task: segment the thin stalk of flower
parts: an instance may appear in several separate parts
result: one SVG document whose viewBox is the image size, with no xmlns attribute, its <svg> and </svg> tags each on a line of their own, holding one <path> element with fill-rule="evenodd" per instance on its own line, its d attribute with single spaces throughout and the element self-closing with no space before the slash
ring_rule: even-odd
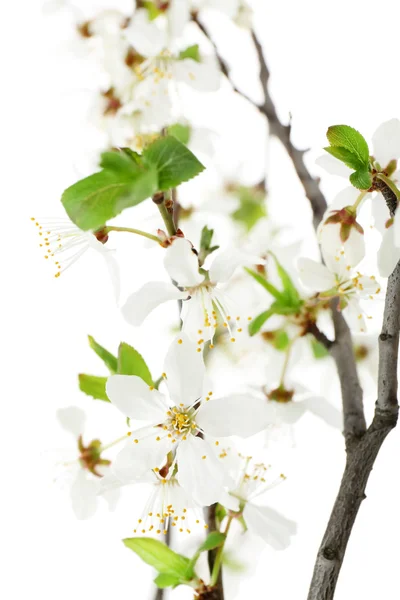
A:
<svg viewBox="0 0 400 600">
<path fill-rule="evenodd" d="M 295 336 L 290 342 L 286 350 L 286 354 L 284 363 L 283 365 L 278 387 L 280 387 L 284 385 L 284 381 L 287 370 L 289 363 L 290 358 L 293 347 L 299 336 Z"/>
<path fill-rule="evenodd" d="M 354 203 L 351 207 L 351 208 L 354 212 L 354 214 L 356 214 L 358 209 L 362 202 L 365 198 L 367 196 L 368 192 L 367 190 L 363 190 L 359 195 Z"/>
<path fill-rule="evenodd" d="M 225 536 L 225 541 L 218 549 L 215 560 L 211 577 L 210 585 L 215 586 L 218 580 L 219 574 L 221 568 L 225 543 L 228 536 L 229 531 L 234 518 L 231 514 L 228 518 L 227 523 L 225 529 L 223 533 Z"/>
<path fill-rule="evenodd" d="M 108 226 L 104 228 L 104 232 L 107 233 L 111 231 L 120 232 L 126 232 L 135 234 L 146 238 L 156 242 L 160 245 L 160 239 L 156 236 L 144 231 L 138 229 L 125 227 L 109 226 Z"/>
<path fill-rule="evenodd" d="M 101 447 L 99 450 L 100 453 L 116 445 L 125 440 L 130 436 L 130 432 L 128 432 L 128 433 L 107 444 L 102 446 Z"/>
</svg>

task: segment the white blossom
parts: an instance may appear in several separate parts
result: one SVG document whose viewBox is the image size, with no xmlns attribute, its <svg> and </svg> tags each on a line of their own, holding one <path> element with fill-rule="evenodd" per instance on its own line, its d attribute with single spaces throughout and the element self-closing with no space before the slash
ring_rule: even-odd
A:
<svg viewBox="0 0 400 600">
<path fill-rule="evenodd" d="M 110 277 L 116 298 L 118 299 L 119 295 L 119 271 L 117 262 L 114 255 L 115 251 L 106 247 L 105 244 L 108 238 L 102 231 L 96 232 L 82 230 L 65 217 L 54 219 L 43 219 L 39 221 L 32 217 L 31 220 L 36 226 L 40 241 L 38 246 L 43 249 L 45 260 L 54 264 L 55 270 L 54 277 L 58 278 L 63 273 L 85 254 L 89 250 L 94 250 L 102 256 L 106 264 Z"/>
<path fill-rule="evenodd" d="M 208 505 L 215 502 L 221 489 L 229 481 L 217 454 L 219 442 L 218 437 L 228 437 L 234 435 L 248 437 L 265 428 L 270 416 L 263 399 L 238 394 L 215 400 L 212 391 L 203 391 L 205 370 L 201 352 L 183 333 L 172 345 L 166 357 L 164 376 L 169 397 L 148 385 L 137 376 L 113 375 L 107 381 L 107 394 L 111 401 L 123 414 L 131 419 L 143 422 L 144 426 L 133 431 L 126 444 L 113 463 L 113 472 L 120 481 L 132 481 L 135 477 L 140 478 L 148 471 L 172 468 L 168 457 L 172 451 L 178 469 L 177 478 L 182 487 L 201 505 Z"/>
<path fill-rule="evenodd" d="M 219 253 L 213 260 L 211 265 L 206 274 L 200 274 L 199 269 L 198 258 L 188 240 L 178 237 L 166 251 L 164 265 L 171 279 L 177 283 L 177 287 L 171 283 L 161 282 L 151 282 L 144 285 L 141 289 L 130 296 L 122 308 L 122 312 L 126 320 L 133 325 L 140 325 L 152 310 L 166 301 L 174 299 L 183 301 L 182 313 L 183 331 L 191 339 L 197 341 L 200 347 L 208 340 L 212 340 L 219 321 L 229 331 L 231 340 L 235 341 L 233 334 L 235 330 L 240 333 L 243 329 L 240 324 L 242 317 L 232 311 L 232 302 L 226 295 L 220 285 L 228 282 L 237 267 L 246 265 L 263 264 L 265 260 L 244 253 L 234 248 Z"/>
<path fill-rule="evenodd" d="M 99 501 L 98 495 L 101 478 L 109 471 L 109 461 L 101 458 L 99 451 L 101 447 L 97 439 L 84 448 L 82 437 L 84 433 L 86 417 L 84 412 L 80 408 L 72 406 L 57 410 L 57 418 L 62 428 L 73 436 L 76 442 L 76 455 L 75 459 L 63 465 L 63 469 L 67 470 L 70 477 L 70 495 L 73 511 L 78 519 L 84 520 L 93 516 L 97 510 Z M 104 496 L 110 509 L 114 511 L 119 495 L 118 490 L 110 490 Z"/>
<path fill-rule="evenodd" d="M 320 299 L 326 299 L 338 297 L 344 305 L 344 314 L 351 328 L 361 332 L 366 330 L 366 323 L 363 312 L 359 301 L 362 299 L 367 300 L 371 300 L 379 293 L 381 288 L 375 277 L 362 275 L 358 272 L 352 272 L 351 268 L 341 256 L 336 261 L 332 261 L 332 264 L 327 266 L 307 258 L 299 258 L 298 265 L 300 279 L 304 286 L 317 294 Z"/>
<path fill-rule="evenodd" d="M 296 523 L 286 518 L 274 509 L 259 503 L 259 501 L 266 492 L 274 487 L 285 479 L 284 474 L 272 481 L 269 481 L 268 467 L 262 463 L 258 463 L 251 457 L 232 454 L 228 460 L 234 480 L 233 486 L 221 497 L 220 502 L 230 510 L 241 512 L 247 527 L 250 533 L 261 538 L 276 550 L 285 550 L 289 545 L 292 537 L 296 532 Z"/>
</svg>

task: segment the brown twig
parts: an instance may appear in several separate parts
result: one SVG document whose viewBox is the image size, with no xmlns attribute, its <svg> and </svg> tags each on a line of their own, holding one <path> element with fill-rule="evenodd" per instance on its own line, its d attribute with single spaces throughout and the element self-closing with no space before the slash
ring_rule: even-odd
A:
<svg viewBox="0 0 400 600">
<path fill-rule="evenodd" d="M 378 397 L 374 418 L 368 430 L 365 421 L 362 393 L 357 371 L 351 334 L 346 322 L 336 305 L 331 306 L 336 339 L 331 341 L 315 326 L 314 331 L 310 331 L 330 352 L 335 361 L 341 386 L 347 459 L 339 491 L 317 557 L 309 593 L 308 600 L 332 600 L 349 538 L 362 501 L 365 497 L 365 491 L 369 476 L 382 444 L 389 432 L 396 426 L 398 415 L 397 386 L 397 371 L 400 319 L 400 262 L 389 279 L 388 284 L 382 330 L 379 340 L 379 355 Z M 328 206 L 320 189 L 318 180 L 312 177 L 304 162 L 304 151 L 295 148 L 291 140 L 291 126 L 282 124 L 278 117 L 276 109 L 268 89 L 270 73 L 258 38 L 253 31 L 252 35 L 260 64 L 260 79 L 264 93 L 264 103 L 257 107 L 268 120 L 270 134 L 278 138 L 285 148 L 292 162 L 313 211 L 313 225 L 317 228 Z M 230 81 L 229 71 L 224 60 L 219 55 L 216 46 L 212 41 L 223 72 Z M 254 103 L 233 84 L 235 91 Z M 203 32 L 210 39 L 205 28 L 201 27 Z"/>
</svg>

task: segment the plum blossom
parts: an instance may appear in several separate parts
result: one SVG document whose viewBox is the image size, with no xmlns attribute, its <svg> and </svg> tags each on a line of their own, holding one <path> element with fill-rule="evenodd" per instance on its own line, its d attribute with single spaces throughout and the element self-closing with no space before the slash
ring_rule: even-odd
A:
<svg viewBox="0 0 400 600">
<path fill-rule="evenodd" d="M 400 258 L 400 218 L 397 210 L 392 218 L 381 194 L 375 194 L 372 201 L 372 211 L 379 229 L 383 236 L 382 242 L 378 255 L 378 267 L 381 277 L 388 277 L 391 273 Z M 372 136 L 373 155 L 372 160 L 376 171 L 382 173 L 397 186 L 400 180 L 400 172 L 397 168 L 397 162 L 400 157 L 400 120 L 392 119 L 381 124 Z M 348 178 L 352 171 L 340 161 L 332 156 L 327 154 L 318 158 L 316 162 L 330 173 Z M 358 256 L 361 252 L 361 242 L 358 240 Z M 356 239 L 355 232 L 353 238 L 354 243 Z M 352 267 L 356 264 L 353 260 Z M 365 198 L 371 195 L 367 194 Z"/>
<path fill-rule="evenodd" d="M 351 328 L 361 332 L 366 331 L 366 323 L 359 299 L 371 300 L 379 293 L 381 288 L 374 276 L 366 276 L 356 272 L 352 272 L 351 268 L 341 256 L 335 263 L 327 266 L 307 258 L 299 258 L 298 265 L 300 279 L 304 286 L 317 294 L 319 299 L 340 298 L 340 308 L 344 308 L 344 314 Z"/>
<path fill-rule="evenodd" d="M 103 494 L 127 485 L 134 485 L 138 488 L 144 488 L 147 493 L 147 500 L 139 515 L 134 533 L 141 534 L 152 533 L 165 535 L 170 527 L 181 533 L 190 533 L 200 527 L 209 528 L 205 525 L 202 509 L 184 489 L 179 483 L 175 475 L 171 475 L 171 468 L 166 477 L 155 471 L 151 471 L 140 479 L 133 479 L 128 482 L 121 481 L 111 472 L 101 479 L 100 488 L 100 493 Z"/>
<path fill-rule="evenodd" d="M 149 103 L 153 92 L 157 92 L 157 86 L 161 83 L 168 82 L 175 85 L 184 83 L 199 91 L 216 91 L 220 84 L 220 73 L 213 57 L 202 57 L 198 60 L 182 55 L 178 50 L 175 36 L 178 32 L 169 30 L 168 23 L 162 16 L 150 21 L 147 10 L 139 8 L 135 13 L 129 25 L 125 31 L 126 38 L 138 55 L 138 58 L 133 66 L 134 71 L 139 82 L 146 81 L 151 82 L 151 92 L 148 98 Z"/>
<path fill-rule="evenodd" d="M 133 420 L 144 422 L 144 426 L 132 432 L 124 448 L 117 456 L 113 464 L 113 474 L 122 481 L 131 482 L 135 477 L 139 478 L 151 470 L 162 473 L 177 468 L 177 481 L 199 504 L 206 506 L 216 501 L 222 488 L 230 482 L 217 453 L 219 442 L 218 437 L 229 437 L 233 435 L 248 437 L 262 430 L 269 420 L 269 413 L 262 399 L 250 396 L 236 395 L 218 399 L 212 398 L 212 391 L 204 392 L 205 370 L 202 354 L 195 345 L 183 334 L 171 346 L 166 357 L 164 374 L 168 396 L 149 386 L 137 376 L 113 375 L 108 379 L 106 389 L 109 399 L 123 414 Z"/>
<path fill-rule="evenodd" d="M 228 282 L 237 267 L 265 263 L 264 259 L 249 255 L 233 248 L 220 253 L 214 258 L 209 269 L 200 273 L 197 254 L 193 250 L 191 243 L 187 239 L 177 238 L 166 251 L 164 265 L 171 279 L 177 283 L 178 288 L 171 283 L 161 282 L 151 282 L 144 285 L 141 289 L 130 296 L 122 308 L 122 312 L 126 320 L 133 325 L 140 325 L 150 312 L 159 305 L 169 300 L 183 300 L 181 317 L 183 322 L 183 332 L 192 340 L 196 340 L 200 349 L 206 340 L 212 340 L 219 321 L 229 332 L 231 341 L 235 341 L 233 334 L 235 328 L 239 333 L 243 330 L 240 325 L 241 315 L 233 316 L 232 303 L 219 285 Z"/>
<path fill-rule="evenodd" d="M 44 257 L 48 262 L 53 262 L 55 269 L 54 277 L 58 278 L 63 273 L 78 260 L 89 250 L 94 250 L 102 256 L 105 262 L 110 275 L 116 298 L 119 298 L 119 272 L 117 263 L 114 254 L 114 250 L 104 247 L 108 239 L 107 233 L 101 230 L 95 232 L 89 231 L 83 231 L 67 218 L 63 217 L 52 219 L 44 219 L 39 221 L 32 217 L 31 220 L 35 224 L 40 240 L 39 246 L 45 252 Z"/>
<path fill-rule="evenodd" d="M 332 264 L 332 261 L 336 261 L 339 256 L 344 253 L 348 264 L 353 267 L 357 265 L 365 256 L 365 248 L 364 233 L 363 229 L 357 220 L 357 213 L 359 209 L 359 205 L 354 207 L 360 197 L 365 197 L 365 193 L 360 194 L 360 191 L 351 186 L 341 191 L 333 201 L 327 210 L 318 228 L 318 239 L 321 246 L 321 251 L 326 264 Z"/>
<path fill-rule="evenodd" d="M 83 436 L 86 418 L 85 414 L 80 408 L 72 406 L 57 410 L 57 418 L 63 429 L 72 434 L 77 444 L 77 455 L 74 460 L 63 465 L 68 471 L 71 478 L 70 495 L 73 511 L 78 519 L 84 520 L 93 516 L 97 510 L 99 500 L 98 496 L 100 480 L 109 470 L 110 461 L 101 457 L 101 444 L 99 440 L 93 440 L 86 448 L 83 443 Z M 119 494 L 118 490 L 110 490 L 104 496 L 111 510 L 115 509 Z"/>
<path fill-rule="evenodd" d="M 277 550 L 285 550 L 290 544 L 291 538 L 296 532 L 296 523 L 288 519 L 272 508 L 258 504 L 257 500 L 268 491 L 283 481 L 286 477 L 282 474 L 272 481 L 268 481 L 268 467 L 262 463 L 258 463 L 251 457 L 245 457 L 240 454 L 228 457 L 235 484 L 219 499 L 224 506 L 232 511 L 241 513 L 250 533 L 263 539 L 263 541 Z"/>
</svg>

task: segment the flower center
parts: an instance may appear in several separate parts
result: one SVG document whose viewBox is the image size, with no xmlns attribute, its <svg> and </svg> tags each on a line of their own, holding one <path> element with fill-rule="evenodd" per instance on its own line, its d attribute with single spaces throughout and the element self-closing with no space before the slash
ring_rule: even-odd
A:
<svg viewBox="0 0 400 600">
<path fill-rule="evenodd" d="M 169 431 L 170 435 L 179 436 L 185 439 L 186 435 L 192 433 L 197 433 L 197 427 L 194 420 L 195 412 L 193 408 L 181 406 L 182 407 L 174 407 L 166 413 L 168 418 L 164 426 L 164 429 Z"/>
</svg>

